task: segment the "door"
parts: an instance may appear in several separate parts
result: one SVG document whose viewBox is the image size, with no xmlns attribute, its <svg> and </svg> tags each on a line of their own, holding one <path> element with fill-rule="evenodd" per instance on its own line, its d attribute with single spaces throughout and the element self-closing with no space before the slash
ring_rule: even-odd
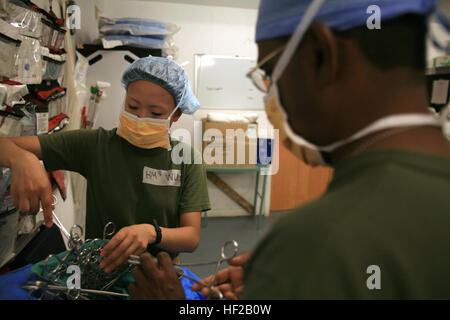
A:
<svg viewBox="0 0 450 320">
<path fill-rule="evenodd" d="M 292 209 L 315 199 L 324 193 L 332 177 L 333 171 L 331 168 L 323 167 L 312 167 L 305 164 L 297 158 L 291 153 L 280 143 L 279 148 L 279 168 L 277 173 L 271 177 L 271 200 L 270 211 L 287 210 Z"/>
</svg>

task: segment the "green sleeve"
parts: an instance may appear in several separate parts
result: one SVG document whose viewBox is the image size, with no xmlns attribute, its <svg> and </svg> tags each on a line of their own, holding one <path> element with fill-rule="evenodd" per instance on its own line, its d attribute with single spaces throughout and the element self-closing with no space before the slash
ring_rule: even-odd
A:
<svg viewBox="0 0 450 320">
<path fill-rule="evenodd" d="M 192 164 L 183 164 L 184 168 L 183 169 L 185 177 L 183 179 L 180 201 L 179 202 L 179 214 L 189 212 L 193 212 L 210 210 L 210 204 L 207 186 L 206 172 L 203 164 L 195 164 L 194 160 Z M 200 156 L 197 150 L 192 148 L 193 155 L 194 155 L 192 159 L 196 159 Z"/>
<path fill-rule="evenodd" d="M 86 177 L 88 173 L 88 169 L 91 162 L 92 157 L 94 157 L 98 139 L 98 130 L 85 130 L 75 130 L 56 133 L 50 135 L 46 134 L 38 136 L 42 152 L 43 161 L 47 171 L 61 170 L 65 170 L 77 172 Z"/>
</svg>

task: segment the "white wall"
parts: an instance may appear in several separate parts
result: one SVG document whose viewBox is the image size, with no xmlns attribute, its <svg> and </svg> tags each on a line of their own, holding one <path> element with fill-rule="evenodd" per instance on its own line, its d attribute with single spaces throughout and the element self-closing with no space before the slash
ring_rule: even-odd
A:
<svg viewBox="0 0 450 320">
<path fill-rule="evenodd" d="M 207 54 L 237 56 L 257 58 L 257 47 L 254 41 L 254 37 L 257 14 L 257 9 L 237 8 L 176 3 L 168 3 L 152 1 L 98 0 L 79 0 L 82 16 L 82 28 L 76 37 L 77 42 L 93 43 L 98 36 L 97 25 L 94 19 L 94 4 L 101 10 L 101 14 L 111 18 L 127 17 L 150 18 L 165 22 L 171 22 L 182 28 L 173 36 L 173 41 L 179 49 L 176 59 L 179 64 L 189 60 L 189 64 L 185 67 L 192 85 L 194 85 L 194 54 Z M 245 211 L 213 185 L 208 182 L 213 209 L 210 215 L 246 215 Z M 251 203 L 253 202 L 255 179 L 254 174 L 235 174 L 221 175 L 222 178 Z M 203 118 L 208 111 L 205 105 L 192 116 L 183 115 L 177 123 L 173 125 L 173 129 L 180 127 L 188 129 L 194 137 L 194 120 Z M 264 111 L 259 111 L 259 126 L 264 132 L 268 122 Z M 267 186 L 266 202 L 265 206 L 267 215 L 270 204 L 270 177 Z M 226 111 L 215 109 L 216 112 Z M 109 100 L 104 103 L 111 103 Z"/>
</svg>

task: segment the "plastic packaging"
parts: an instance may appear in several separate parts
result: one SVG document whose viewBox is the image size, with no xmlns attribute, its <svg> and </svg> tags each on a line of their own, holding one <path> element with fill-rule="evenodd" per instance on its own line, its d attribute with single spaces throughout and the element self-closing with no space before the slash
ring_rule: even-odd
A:
<svg viewBox="0 0 450 320">
<path fill-rule="evenodd" d="M 2 19 L 0 19 L 0 33 L 2 33 L 7 36 L 14 39 L 19 39 L 20 33 L 19 35 L 19 30 L 4 20 Z"/>
<path fill-rule="evenodd" d="M 0 112 L 0 137 L 15 137 L 20 136 L 22 131 L 21 122 L 19 121 L 22 119 L 11 114 L 6 115 L 2 112 Z"/>
<path fill-rule="evenodd" d="M 21 44 L 18 53 L 17 63 L 18 67 L 18 76 L 13 79 L 14 80 L 26 84 L 36 84 L 41 83 L 43 74 L 41 48 L 39 40 L 32 38 L 24 36 L 20 36 Z"/>
<path fill-rule="evenodd" d="M 15 208 L 11 194 L 8 191 L 8 187 L 11 185 L 9 184 L 8 183 L 6 192 L 4 193 L 2 201 L 0 203 L 0 215 L 15 209 Z"/>
<path fill-rule="evenodd" d="M 3 201 L 3 199 L 6 191 L 11 182 L 12 174 L 12 173 L 11 169 L 7 168 L 0 168 L 0 205 Z"/>
<path fill-rule="evenodd" d="M 36 228 L 36 215 L 31 213 L 29 214 L 21 214 L 19 215 L 18 228 L 17 226 L 18 231 L 17 234 L 19 235 L 32 233 Z"/>
<path fill-rule="evenodd" d="M 152 36 L 156 35 L 165 36 L 172 35 L 180 30 L 180 28 L 174 24 L 170 23 L 161 22 L 154 20 L 149 19 L 129 18 L 110 19 L 105 17 L 100 17 L 99 22 L 99 32 L 104 35 L 122 35 L 145 36 Z"/>
<path fill-rule="evenodd" d="M 17 65 L 16 65 L 18 54 L 19 48 L 21 41 L 10 37 L 0 32 L 0 76 L 12 78 L 18 75 Z"/>
<path fill-rule="evenodd" d="M 22 127 L 21 136 L 33 136 L 37 134 L 36 121 L 36 117 L 35 110 L 34 106 L 30 105 L 25 106 L 22 110 L 26 116 L 22 117 L 21 122 Z"/>
<path fill-rule="evenodd" d="M 42 48 L 41 52 L 42 56 L 42 66 L 44 74 L 43 73 L 42 79 L 46 79 L 57 80 L 61 74 L 61 72 L 63 69 L 66 58 L 65 54 L 60 55 L 56 54 L 51 54 L 48 48 Z"/>
<path fill-rule="evenodd" d="M 22 97 L 23 97 L 29 93 L 27 86 L 24 84 L 15 83 L 11 81 L 7 82 L 9 83 L 0 83 L 0 92 L 2 92 L 2 97 L 1 103 L 4 104 L 11 106 L 15 103 L 14 102 L 23 100 Z"/>
<path fill-rule="evenodd" d="M 48 126 L 49 112 L 48 108 L 44 108 L 42 109 L 36 110 L 36 133 L 37 135 L 44 134 L 48 133 Z"/>
<path fill-rule="evenodd" d="M 44 55 L 43 59 L 45 66 L 45 72 L 42 78 L 45 79 L 50 79 L 55 80 L 59 77 L 63 67 L 64 63 L 64 61 L 58 61 Z"/>
<path fill-rule="evenodd" d="M 54 116 L 49 119 L 49 126 L 48 130 L 49 134 L 55 133 L 60 131 L 64 129 L 70 122 L 70 121 L 67 115 L 63 113 L 59 113 L 58 115 Z"/>
<path fill-rule="evenodd" d="M 46 47 L 52 50 L 62 49 L 64 45 L 64 39 L 66 30 L 57 26 L 50 22 L 42 18 L 43 29 L 42 30 L 41 45 Z"/>
<path fill-rule="evenodd" d="M 82 85 L 86 85 L 87 74 L 89 65 L 89 61 L 77 51 L 76 52 L 77 60 L 74 71 L 74 78 L 76 82 Z"/>
<path fill-rule="evenodd" d="M 17 234 L 19 214 L 19 210 L 14 209 L 8 212 L 0 214 L 0 265 L 2 265 L 11 259 L 13 255 Z"/>
<path fill-rule="evenodd" d="M 136 36 L 124 35 L 111 35 L 109 36 L 104 36 L 102 40 L 103 44 L 105 48 L 109 48 L 126 45 L 144 48 L 165 49 L 170 47 L 172 45 L 168 39 L 161 39 L 157 38 Z"/>
<path fill-rule="evenodd" d="M 42 29 L 41 14 L 38 12 L 21 6 L 11 2 L 9 4 L 9 13 L 8 22 L 13 26 L 19 29 L 19 33 L 22 35 L 31 37 L 35 38 L 39 38 L 42 33 Z"/>
</svg>

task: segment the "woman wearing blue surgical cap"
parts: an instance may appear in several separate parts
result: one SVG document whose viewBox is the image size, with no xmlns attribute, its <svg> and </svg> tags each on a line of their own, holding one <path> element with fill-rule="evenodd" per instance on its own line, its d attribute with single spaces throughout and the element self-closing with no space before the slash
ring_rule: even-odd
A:
<svg viewBox="0 0 450 320">
<path fill-rule="evenodd" d="M 435 9 L 436 0 L 261 0 L 256 35 L 259 52 L 259 64 L 248 73 L 257 88 L 266 93 L 265 101 L 268 118 L 279 132 L 279 139 L 290 152 L 311 166 L 326 165 L 334 168 L 334 174 L 326 192 L 319 198 L 291 211 L 278 220 L 252 254 L 241 255 L 229 261 L 231 266 L 215 275 L 213 284 L 231 299 L 450 299 L 450 242 L 448 238 L 450 227 L 450 143 L 443 133 L 443 123 L 448 119 L 448 107 L 439 117 L 430 111 L 425 78 L 425 45 L 428 18 Z M 139 289 L 132 293 L 139 297 L 158 297 L 144 281 L 137 286 L 148 290 L 144 293 Z M 167 282 L 167 278 L 157 278 L 149 267 L 144 270 L 149 283 Z M 192 290 L 201 290 L 207 295 L 210 289 L 196 283 Z M 202 281 L 210 285 L 212 276 Z"/>
<path fill-rule="evenodd" d="M 182 67 L 172 60 L 158 57 L 146 57 L 133 62 L 124 72 L 121 82 L 126 91 L 126 97 L 118 128 L 108 131 L 101 128 L 94 130 L 78 130 L 34 137 L 22 137 L 0 140 L 0 166 L 12 167 L 13 178 L 11 190 L 15 205 L 23 212 L 37 212 L 42 201 L 46 224 L 51 226 L 52 191 L 45 171 L 38 160 L 42 159 L 48 171 L 61 169 L 78 172 L 87 178 L 86 238 L 102 238 L 104 226 L 110 221 L 114 223 L 118 231 L 100 253 L 105 257 L 99 266 L 109 273 L 126 261 L 129 255 L 141 253 L 147 249 L 154 255 L 161 250 L 168 251 L 173 259 L 181 252 L 192 252 L 199 244 L 201 212 L 210 208 L 204 167 L 193 160 L 200 156 L 190 146 L 171 140 L 169 132 L 171 124 L 178 120 L 182 113 L 191 114 L 197 110 L 200 105 L 193 93 L 186 73 Z M 189 161 L 173 163 L 172 151 L 175 147 L 178 156 Z M 191 157 L 185 157 L 186 151 Z"/>
</svg>

